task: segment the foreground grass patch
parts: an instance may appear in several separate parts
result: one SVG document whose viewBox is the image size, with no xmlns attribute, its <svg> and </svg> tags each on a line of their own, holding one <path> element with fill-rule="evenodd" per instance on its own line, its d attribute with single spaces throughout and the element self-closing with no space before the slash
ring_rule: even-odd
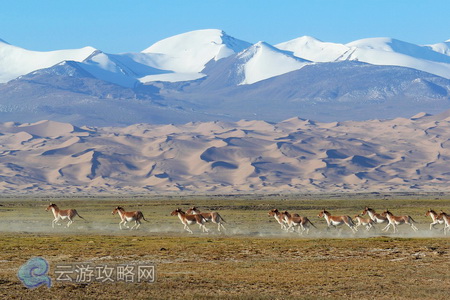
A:
<svg viewBox="0 0 450 300">
<path fill-rule="evenodd" d="M 16 297 L 50 299 L 64 298 L 70 293 L 71 299 L 78 299 L 94 297 L 98 299 L 121 299 L 124 291 L 132 291 L 135 298 L 173 299 L 185 295 L 188 299 L 214 297 L 237 298 L 298 298 L 359 297 L 369 299 L 374 297 L 373 290 L 384 291 L 376 298 L 425 299 L 432 295 L 436 299 L 442 299 L 450 293 L 450 256 L 448 239 L 407 239 L 386 237 L 361 239 L 295 239 L 232 237 L 189 237 L 183 236 L 167 237 L 155 236 L 147 237 L 103 236 L 99 235 L 91 236 L 38 236 L 26 234 L 15 235 L 3 234 L 0 248 L 3 267 L 0 272 L 0 295 L 3 299 Z M 26 289 L 16 277 L 18 267 L 33 256 L 41 256 L 47 259 L 51 266 L 63 262 L 83 262 L 126 263 L 153 262 L 157 267 L 157 283 L 132 284 L 128 283 L 105 284 L 95 283 L 85 285 L 55 283 L 52 288 L 40 287 L 33 290 Z"/>
</svg>

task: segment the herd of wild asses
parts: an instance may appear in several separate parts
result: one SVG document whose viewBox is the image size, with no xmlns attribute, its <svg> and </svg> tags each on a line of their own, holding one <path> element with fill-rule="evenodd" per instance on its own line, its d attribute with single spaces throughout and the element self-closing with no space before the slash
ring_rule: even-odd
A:
<svg viewBox="0 0 450 300">
<path fill-rule="evenodd" d="M 418 223 L 409 215 L 396 216 L 387 209 L 382 213 L 378 213 L 372 208 L 366 207 L 361 213 L 354 216 L 353 218 L 347 215 L 334 216 L 326 210 L 319 211 L 318 217 L 324 218 L 327 224 L 327 231 L 331 228 L 336 228 L 341 225 L 347 225 L 353 233 L 357 233 L 359 225 L 365 227 L 366 231 L 374 230 L 376 225 L 381 224 L 385 224 L 381 231 L 387 233 L 391 227 L 394 233 L 398 233 L 398 225 L 408 224 L 414 232 L 419 230 L 413 223 Z M 172 216 L 178 216 L 186 231 L 192 234 L 193 233 L 189 226 L 197 223 L 202 232 L 210 232 L 205 225 L 207 222 L 216 224 L 218 232 L 226 230 L 224 224 L 226 222 L 222 216 L 217 212 L 202 212 L 195 206 L 188 209 L 186 212 L 178 208 L 171 213 Z M 269 216 L 274 217 L 284 231 L 289 232 L 295 232 L 297 227 L 297 232 L 302 235 L 309 234 L 311 227 L 318 229 L 306 216 L 301 216 L 295 213 L 291 214 L 287 211 L 282 212 L 277 209 L 273 209 L 268 212 Z M 141 211 L 125 211 L 124 207 L 119 206 L 112 211 L 113 215 L 118 214 L 121 220 L 118 227 L 122 230 L 122 225 L 126 228 L 131 230 L 140 228 L 141 220 L 147 221 Z M 46 209 L 47 211 L 52 210 L 54 217 L 52 224 L 52 228 L 62 220 L 68 219 L 67 228 L 74 222 L 73 218 L 77 216 L 83 219 L 78 213 L 76 209 L 61 210 L 56 204 L 50 204 Z M 435 225 L 443 224 L 442 230 L 444 234 L 450 233 L 450 216 L 443 211 L 438 213 L 431 209 L 424 214 L 432 219 L 429 229 L 432 230 L 436 228 Z M 130 228 L 127 223 L 134 222 L 134 225 Z"/>
</svg>

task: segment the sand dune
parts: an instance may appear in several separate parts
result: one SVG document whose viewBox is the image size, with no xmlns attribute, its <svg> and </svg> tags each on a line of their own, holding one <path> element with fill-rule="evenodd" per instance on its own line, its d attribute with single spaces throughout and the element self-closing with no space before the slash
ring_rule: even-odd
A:
<svg viewBox="0 0 450 300">
<path fill-rule="evenodd" d="M 279 192 L 287 193 L 304 192 L 375 191 L 403 191 L 407 190 L 440 191 L 449 191 L 450 172 L 448 165 L 450 158 L 450 112 L 432 116 L 422 112 L 408 119 L 376 120 L 357 122 L 322 123 L 295 118 L 274 124 L 262 121 L 243 120 L 235 123 L 222 122 L 189 123 L 182 125 L 163 125 L 137 124 L 122 128 L 77 128 L 70 124 L 46 121 L 29 124 L 7 123 L 0 124 L 0 191 L 6 194 L 21 193 L 216 193 Z"/>
</svg>

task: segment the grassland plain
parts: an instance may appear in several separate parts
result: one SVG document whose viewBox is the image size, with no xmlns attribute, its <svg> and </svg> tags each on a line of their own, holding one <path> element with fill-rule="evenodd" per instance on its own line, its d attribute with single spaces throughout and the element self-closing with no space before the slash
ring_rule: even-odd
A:
<svg viewBox="0 0 450 300">
<path fill-rule="evenodd" d="M 450 211 L 450 196 L 443 194 L 374 194 L 285 195 L 181 196 L 89 197 L 5 197 L 0 200 L 0 299 L 123 299 L 131 297 L 135 299 L 204 299 L 208 298 L 243 299 L 353 299 L 445 299 L 450 295 L 450 239 L 437 230 L 429 231 L 430 220 L 424 214 L 430 208 Z M 95 283 L 85 284 L 53 282 L 52 288 L 43 286 L 28 290 L 17 278 L 17 269 L 29 259 L 40 255 L 50 263 L 50 276 L 54 279 L 54 265 L 61 263 L 97 263 L 124 264 L 155 263 L 157 270 L 156 283 Z M 400 234 L 381 233 L 381 228 L 369 234 L 360 229 L 355 236 L 348 229 L 325 231 L 325 220 L 317 218 L 318 211 L 325 209 L 336 215 L 343 214 L 353 216 L 363 210 L 366 205 L 380 211 L 388 209 L 397 215 L 409 214 L 418 222 L 419 232 L 414 234 L 408 226 L 400 226 Z M 227 220 L 227 234 L 217 234 L 215 225 L 209 224 L 210 234 L 201 234 L 197 226 L 191 226 L 195 234 L 187 235 L 177 217 L 170 216 L 170 212 L 179 207 L 185 209 L 194 205 L 205 211 L 216 210 Z M 296 212 L 309 217 L 319 229 L 308 236 L 282 232 L 274 219 L 267 216 L 271 208 Z M 52 215 L 44 210 L 50 201 L 56 203 L 62 208 L 75 208 L 88 222 L 78 218 L 70 228 L 63 226 L 51 227 Z M 147 220 L 138 231 L 119 230 L 119 217 L 110 213 L 119 204 L 127 210 L 142 210 Z"/>
</svg>

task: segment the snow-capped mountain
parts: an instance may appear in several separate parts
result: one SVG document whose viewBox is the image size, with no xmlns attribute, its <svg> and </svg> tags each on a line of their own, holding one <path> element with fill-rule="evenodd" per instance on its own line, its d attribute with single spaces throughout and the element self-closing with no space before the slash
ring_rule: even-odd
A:
<svg viewBox="0 0 450 300">
<path fill-rule="evenodd" d="M 147 63 L 159 69 L 172 71 L 172 74 L 158 75 L 152 75 L 141 78 L 141 82 L 158 81 L 158 80 L 167 81 L 194 80 L 203 77 L 202 71 L 207 63 L 212 60 L 216 61 L 241 51 L 252 45 L 250 43 L 236 39 L 227 35 L 224 31 L 213 29 L 193 31 L 167 38 L 156 43 L 141 52 L 144 54 L 135 58 L 142 63 Z"/>
<path fill-rule="evenodd" d="M 156 43 L 141 52 L 147 54 L 163 55 L 163 57 L 158 63 L 160 68 L 179 72 L 201 72 L 204 67 L 211 59 L 217 60 L 224 58 L 248 48 L 251 44 L 247 42 L 239 40 L 229 36 L 224 31 L 213 29 L 193 31 L 167 38 Z"/>
<path fill-rule="evenodd" d="M 8 44 L 8 43 L 0 39 L 0 83 L 3 83 L 36 70 L 50 67 L 65 60 L 71 60 L 80 62 L 84 60 L 96 51 L 96 49 L 91 47 L 86 47 L 79 49 L 61 50 L 45 52 L 32 51 Z"/>
<path fill-rule="evenodd" d="M 427 45 L 426 47 L 428 47 L 432 50 L 439 53 L 450 56 L 450 39 L 445 42 L 431 45 Z"/>
<path fill-rule="evenodd" d="M 251 84 L 296 70 L 302 68 L 310 62 L 287 53 L 283 52 L 276 48 L 264 42 L 259 42 L 248 48 L 237 55 L 237 59 L 241 61 L 238 72 L 242 72 L 243 81 L 238 84 Z"/>
<path fill-rule="evenodd" d="M 295 55 L 302 58 L 318 62 L 329 62 L 343 60 L 351 60 L 364 62 L 377 65 L 386 65 L 407 67 L 431 73 L 445 78 L 450 79 L 450 67 L 449 42 L 427 46 L 420 46 L 390 38 L 370 38 L 358 40 L 347 44 L 343 44 L 325 43 L 310 37 L 301 37 L 275 46 L 278 48 L 286 51 L 290 51 Z"/>
<path fill-rule="evenodd" d="M 210 29 L 189 32 L 164 39 L 138 53 L 111 54 L 89 47 L 79 49 L 39 52 L 22 49 L 0 40 L 0 116 L 5 120 L 27 122 L 48 119 L 83 125 L 89 123 L 102 126 L 128 124 L 139 122 L 159 123 L 196 121 L 249 119 L 256 118 L 275 122 L 295 116 L 327 121 L 352 119 L 357 120 L 413 115 L 420 111 L 437 112 L 450 108 L 450 41 L 422 46 L 388 38 L 370 38 L 343 44 L 325 42 L 306 36 L 273 46 L 263 42 L 252 44 L 229 36 L 221 30 Z"/>
<path fill-rule="evenodd" d="M 333 43 L 323 42 L 313 37 L 308 36 L 304 36 L 286 42 L 275 45 L 279 49 L 292 52 L 295 56 L 303 58 L 311 61 L 318 62 L 330 62 L 338 60 L 343 54 L 349 50 L 345 45 Z"/>
</svg>

